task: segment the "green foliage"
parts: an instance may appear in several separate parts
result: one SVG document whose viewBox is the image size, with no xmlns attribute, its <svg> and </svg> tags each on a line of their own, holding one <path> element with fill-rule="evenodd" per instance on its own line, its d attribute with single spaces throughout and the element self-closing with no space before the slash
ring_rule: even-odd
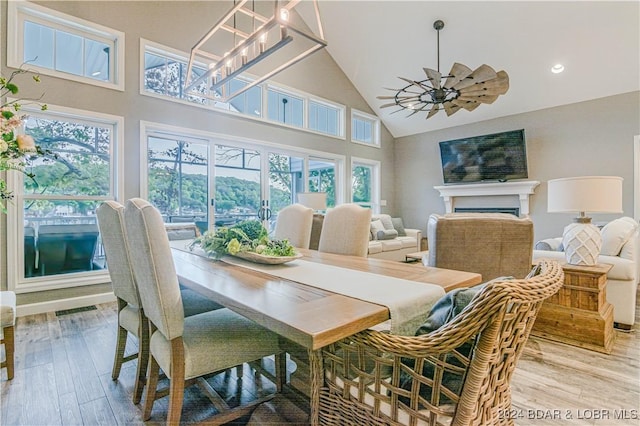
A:
<svg viewBox="0 0 640 426">
<path fill-rule="evenodd" d="M 239 252 L 252 252 L 272 256 L 291 256 L 295 255 L 295 251 L 288 240 L 270 240 L 265 229 L 259 221 L 254 220 L 252 221 L 244 221 L 231 227 L 221 227 L 214 231 L 206 231 L 202 236 L 195 239 L 191 246 L 199 245 L 207 254 L 217 259 L 221 258 L 224 254 L 235 254 Z"/>
</svg>

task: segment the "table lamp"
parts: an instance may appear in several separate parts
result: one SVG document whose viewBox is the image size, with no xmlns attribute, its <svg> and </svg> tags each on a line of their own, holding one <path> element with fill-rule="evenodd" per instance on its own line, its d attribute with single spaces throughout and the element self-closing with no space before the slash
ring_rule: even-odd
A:
<svg viewBox="0 0 640 426">
<path fill-rule="evenodd" d="M 303 205 L 312 209 L 317 212 L 326 210 L 327 206 L 327 192 L 301 192 L 297 194 L 298 202 Z"/>
<path fill-rule="evenodd" d="M 623 178 L 614 176 L 586 176 L 582 177 L 562 178 L 548 181 L 548 212 L 575 212 L 579 213 L 572 224 L 565 227 L 563 234 L 563 244 L 567 263 L 574 265 L 592 266 L 596 264 L 601 250 L 602 242 L 600 230 L 591 223 L 591 218 L 586 216 L 586 212 L 599 213 L 622 213 L 622 184 Z"/>
</svg>

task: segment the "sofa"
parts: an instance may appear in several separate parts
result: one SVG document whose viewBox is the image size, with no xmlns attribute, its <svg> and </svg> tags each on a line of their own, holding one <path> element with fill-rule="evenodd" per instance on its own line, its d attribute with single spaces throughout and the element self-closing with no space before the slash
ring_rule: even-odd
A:
<svg viewBox="0 0 640 426">
<path fill-rule="evenodd" d="M 422 237 L 422 231 L 417 229 L 404 228 L 401 218 L 393 218 L 387 214 L 372 215 L 368 251 L 368 257 L 399 261 L 405 261 L 407 254 L 414 253 L 420 251 L 420 245 Z"/>
<path fill-rule="evenodd" d="M 634 323 L 636 308 L 636 294 L 640 277 L 640 246 L 639 225 L 635 220 L 629 217 L 622 217 L 608 223 L 601 229 L 602 243 L 601 253 L 598 259 L 598 263 L 612 264 L 614 266 L 608 271 L 606 292 L 607 300 L 614 308 L 614 322 L 619 329 L 631 329 Z M 534 247 L 533 256 L 534 261 L 545 258 L 561 261 L 565 260 L 561 237 L 543 239 L 537 242 Z"/>
</svg>

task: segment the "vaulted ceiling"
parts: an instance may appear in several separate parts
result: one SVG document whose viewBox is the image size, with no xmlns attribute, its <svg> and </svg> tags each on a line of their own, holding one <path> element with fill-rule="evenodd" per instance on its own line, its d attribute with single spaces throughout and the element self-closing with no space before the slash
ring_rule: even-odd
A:
<svg viewBox="0 0 640 426">
<path fill-rule="evenodd" d="M 640 1 L 588 1 L 533 1 L 464 2 L 460 1 L 408 1 L 318 0 L 329 52 L 395 138 L 504 116 L 640 90 Z M 432 23 L 439 19 L 446 23 L 440 34 L 440 70 L 445 75 L 456 61 L 474 69 L 483 64 L 509 73 L 510 90 L 490 105 L 483 104 L 472 112 L 461 110 L 448 117 L 443 110 L 427 120 L 425 112 L 410 117 L 406 110 L 395 113 L 396 107 L 379 109 L 386 101 L 377 100 L 377 96 L 394 94 L 384 87 L 399 88 L 406 85 L 398 76 L 419 80 L 426 79 L 423 67 L 437 69 L 436 41 L 437 35 Z M 299 9 L 308 26 L 317 31 L 311 16 L 311 2 L 303 2 Z M 566 71 L 554 75 L 550 69 L 557 63 L 564 65 Z"/>
</svg>

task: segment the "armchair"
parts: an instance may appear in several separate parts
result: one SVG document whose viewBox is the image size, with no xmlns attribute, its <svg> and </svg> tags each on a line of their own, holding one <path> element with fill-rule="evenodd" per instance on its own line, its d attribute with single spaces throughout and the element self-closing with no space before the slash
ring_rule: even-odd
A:
<svg viewBox="0 0 640 426">
<path fill-rule="evenodd" d="M 437 330 L 415 337 L 393 335 L 371 330 L 364 331 L 322 349 L 322 359 L 324 367 L 323 384 L 315 408 L 321 425 L 365 424 L 369 425 L 398 424 L 449 424 L 457 426 L 468 425 L 513 425 L 513 419 L 508 416 L 511 406 L 510 380 L 543 301 L 555 293 L 563 284 L 563 271 L 555 261 L 542 261 L 540 275 L 520 280 L 496 280 L 486 285 L 457 316 Z"/>
<path fill-rule="evenodd" d="M 502 213 L 453 213 L 444 215 L 431 214 L 428 223 L 428 234 L 429 253 L 423 261 L 429 266 L 480 273 L 485 281 L 502 276 L 525 277 L 531 268 L 533 244 L 533 225 L 532 220 Z"/>
</svg>

